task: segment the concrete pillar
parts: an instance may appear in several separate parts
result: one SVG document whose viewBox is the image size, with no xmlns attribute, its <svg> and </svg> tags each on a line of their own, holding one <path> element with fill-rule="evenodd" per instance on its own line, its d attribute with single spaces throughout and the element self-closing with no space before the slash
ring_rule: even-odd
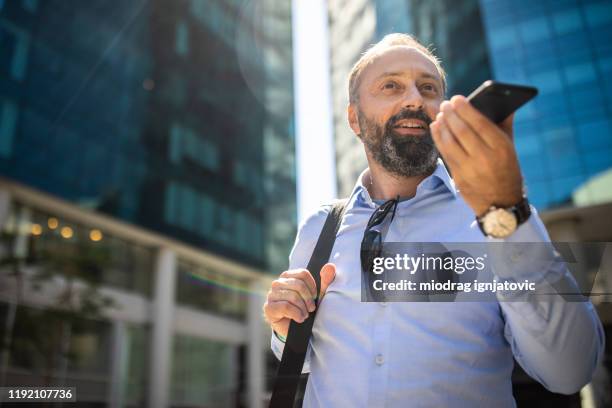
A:
<svg viewBox="0 0 612 408">
<path fill-rule="evenodd" d="M 149 400 L 148 407 L 155 408 L 165 408 L 169 406 L 169 400 L 173 331 L 174 303 L 176 276 L 176 253 L 166 248 L 162 248 L 158 253 L 155 272 L 154 296 L 152 304 L 152 334 L 149 364 L 150 373 L 148 387 Z"/>
<path fill-rule="evenodd" d="M 265 372 L 265 347 L 264 340 L 266 331 L 264 326 L 262 309 L 265 299 L 265 289 L 260 281 L 253 281 L 250 286 L 250 290 L 248 310 L 248 339 L 247 350 L 248 354 L 247 367 L 248 399 L 248 406 L 252 408 L 263 408 L 263 399 Z"/>
</svg>

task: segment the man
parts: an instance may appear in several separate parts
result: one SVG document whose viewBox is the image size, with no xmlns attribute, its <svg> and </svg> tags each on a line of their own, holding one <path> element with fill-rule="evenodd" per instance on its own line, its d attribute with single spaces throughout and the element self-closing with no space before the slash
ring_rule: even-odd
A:
<svg viewBox="0 0 612 408">
<path fill-rule="evenodd" d="M 530 375 L 554 393 L 574 393 L 589 382 L 603 348 L 603 330 L 590 302 L 538 301 L 504 302 L 505 293 L 497 293 L 499 302 L 361 303 L 360 244 L 370 216 L 381 203 L 399 196 L 396 213 L 386 231 L 385 242 L 488 242 L 494 240 L 483 233 L 503 238 L 504 242 L 543 242 L 550 241 L 542 223 L 523 195 L 522 177 L 512 142 L 512 116 L 498 126 L 486 119 L 460 95 L 443 102 L 446 76 L 435 56 L 410 36 L 393 33 L 368 50 L 356 63 L 349 77 L 348 120 L 351 128 L 364 144 L 368 165 L 351 193 L 329 262 L 321 270 L 321 297 L 304 370 L 311 373 L 304 398 L 304 407 L 444 407 L 514 407 L 511 379 L 513 356 Z M 273 330 L 272 349 L 280 360 L 290 319 L 301 323 L 314 308 L 315 281 L 305 269 L 330 207 L 324 207 L 301 225 L 290 259 L 289 269 L 273 282 L 263 311 Z M 523 247 L 522 253 L 511 250 L 491 254 L 496 277 L 501 280 L 572 281 L 563 265 L 561 270 L 534 270 L 532 260 L 542 255 L 543 245 Z M 496 209 L 522 208 L 524 219 L 515 219 L 517 225 L 488 231 L 474 220 L 497 217 Z"/>
</svg>

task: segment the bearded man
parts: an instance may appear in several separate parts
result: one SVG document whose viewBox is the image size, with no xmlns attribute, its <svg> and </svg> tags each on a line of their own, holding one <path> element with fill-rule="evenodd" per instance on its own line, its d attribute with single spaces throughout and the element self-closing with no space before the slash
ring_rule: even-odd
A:
<svg viewBox="0 0 612 408">
<path fill-rule="evenodd" d="M 515 302 L 505 302 L 507 293 L 498 293 L 494 302 L 445 302 L 361 303 L 361 278 L 360 247 L 371 215 L 380 208 L 394 207 L 394 217 L 386 223 L 385 242 L 550 242 L 545 227 L 523 193 L 522 176 L 512 141 L 512 115 L 497 126 L 471 106 L 464 96 L 455 96 L 445 102 L 445 74 L 437 58 L 409 35 L 391 34 L 368 50 L 355 64 L 349 78 L 348 124 L 364 145 L 368 168 L 362 173 L 350 195 L 329 262 L 320 270 L 322 302 L 315 306 L 316 284 L 306 267 L 330 207 L 325 205 L 300 226 L 287 270 L 274 281 L 263 310 L 272 330 L 272 349 L 280 360 L 290 321 L 302 322 L 318 307 L 304 371 L 310 373 L 303 403 L 305 407 L 516 407 L 512 392 L 511 375 L 515 358 L 525 371 L 549 390 L 563 394 L 575 393 L 589 382 L 603 349 L 604 337 L 601 324 L 590 302 L 570 302 L 541 298 Z M 491 259 L 498 281 L 573 281 L 563 263 L 534 271 L 534 261 L 547 246 L 532 245 L 523 247 L 521 254 L 511 249 L 494 252 Z M 498 229 L 488 230 L 482 220 L 504 214 L 514 222 L 498 222 Z"/>
</svg>

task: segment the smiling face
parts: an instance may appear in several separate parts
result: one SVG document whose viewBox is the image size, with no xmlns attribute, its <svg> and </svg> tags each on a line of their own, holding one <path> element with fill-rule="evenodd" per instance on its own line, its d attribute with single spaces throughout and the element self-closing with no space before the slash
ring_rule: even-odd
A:
<svg viewBox="0 0 612 408">
<path fill-rule="evenodd" d="M 443 83 L 436 66 L 431 59 L 415 48 L 403 45 L 389 47 L 379 54 L 361 73 L 360 84 L 357 90 L 357 100 L 349 105 L 349 120 L 351 127 L 363 142 L 370 156 L 388 171 L 396 175 L 406 177 L 417 176 L 431 173 L 435 167 L 438 155 L 428 125 L 434 120 L 444 96 Z"/>
</svg>

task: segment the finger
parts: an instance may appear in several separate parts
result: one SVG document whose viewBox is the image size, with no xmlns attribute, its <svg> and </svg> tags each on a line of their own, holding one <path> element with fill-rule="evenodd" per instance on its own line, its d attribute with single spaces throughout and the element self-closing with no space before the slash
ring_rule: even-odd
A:
<svg viewBox="0 0 612 408">
<path fill-rule="evenodd" d="M 479 135 L 475 133 L 471 127 L 456 113 L 450 102 L 446 101 L 441 104 L 441 110 L 443 114 L 442 118 L 449 129 L 466 152 L 471 156 L 482 154 L 483 148 L 488 148 L 488 145 L 483 141 Z"/>
<path fill-rule="evenodd" d="M 496 137 L 499 133 L 496 125 L 481 113 L 463 96 L 455 96 L 452 102 L 453 107 L 459 116 L 472 128 L 474 132 L 478 134 L 489 147 L 494 148 L 498 138 Z"/>
<path fill-rule="evenodd" d="M 455 137 L 449 129 L 443 118 L 443 114 L 440 112 L 436 118 L 435 125 L 438 130 L 438 138 L 437 145 L 441 151 L 444 151 L 444 157 L 450 161 L 458 163 L 468 159 L 468 155 L 461 145 L 457 141 Z"/>
<path fill-rule="evenodd" d="M 302 310 L 306 314 L 314 310 L 314 307 L 309 307 L 299 293 L 292 290 L 286 289 L 274 289 L 270 291 L 268 297 L 268 301 L 287 301 L 291 303 Z"/>
<path fill-rule="evenodd" d="M 513 133 L 514 113 L 510 115 L 500 123 L 500 127 L 509 137 L 512 142 L 513 140 Z"/>
<path fill-rule="evenodd" d="M 302 298 L 308 307 L 310 311 L 314 310 L 315 305 L 314 301 L 314 297 L 312 293 L 304 281 L 299 279 L 293 278 L 282 278 L 282 277 L 272 282 L 271 289 L 288 289 L 297 292 Z"/>
<path fill-rule="evenodd" d="M 430 126 L 432 137 L 445 164 L 448 168 L 450 173 L 452 174 L 458 164 L 449 156 L 447 155 L 446 148 L 443 144 L 440 139 L 441 137 L 438 123 L 434 122 Z"/>
<path fill-rule="evenodd" d="M 320 299 L 322 299 L 331 283 L 334 281 L 336 274 L 336 268 L 335 264 L 331 263 L 326 263 L 322 268 L 320 272 L 321 278 L 321 294 Z"/>
<path fill-rule="evenodd" d="M 309 316 L 302 311 L 302 310 L 291 303 L 287 301 L 268 301 L 264 306 L 264 312 L 272 324 L 276 323 L 284 318 L 288 318 L 297 322 L 301 323 Z"/>
<path fill-rule="evenodd" d="M 294 270 L 289 270 L 282 273 L 279 277 L 288 278 L 293 278 L 298 279 L 304 282 L 308 288 L 313 299 L 316 297 L 317 289 L 316 283 L 311 273 L 306 269 L 296 269 Z"/>
</svg>

